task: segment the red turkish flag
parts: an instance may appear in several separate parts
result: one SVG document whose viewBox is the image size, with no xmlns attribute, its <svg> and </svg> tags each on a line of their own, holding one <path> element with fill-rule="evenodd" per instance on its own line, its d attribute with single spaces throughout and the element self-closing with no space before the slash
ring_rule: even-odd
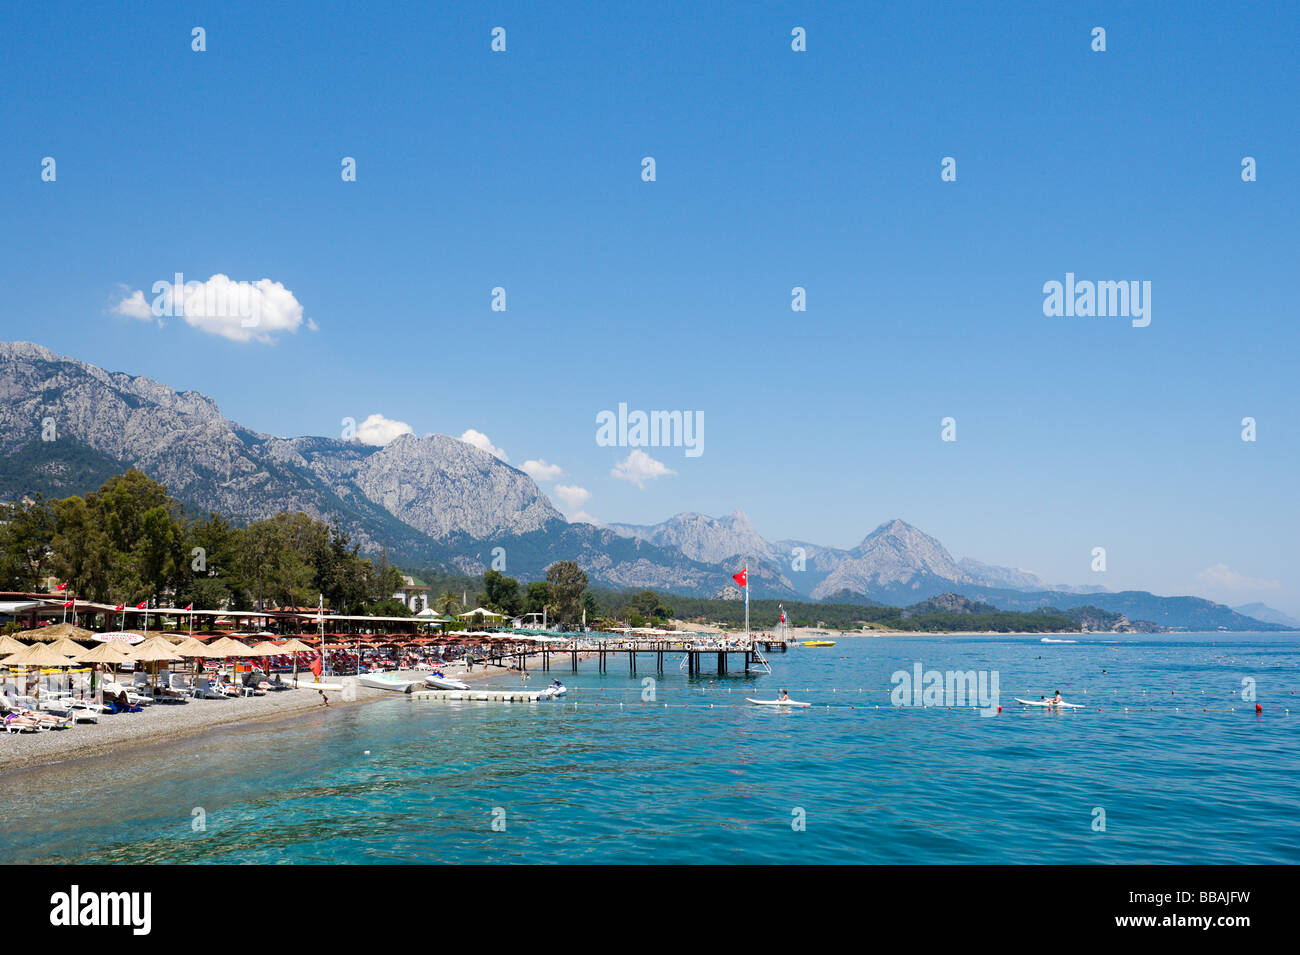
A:
<svg viewBox="0 0 1300 955">
<path fill-rule="evenodd" d="M 124 604 L 120 604 L 115 606 L 115 611 L 123 611 L 125 606 Z"/>
<path fill-rule="evenodd" d="M 732 576 L 738 586 L 743 588 L 747 586 L 747 567 Z"/>
<path fill-rule="evenodd" d="M 62 591 L 66 590 L 68 586 L 68 582 L 63 582 L 57 586 L 57 591 Z"/>
<path fill-rule="evenodd" d="M 184 609 L 188 611 L 193 609 L 193 603 L 189 603 Z"/>
<path fill-rule="evenodd" d="M 136 609 L 143 610 L 147 608 L 147 600 L 136 605 Z"/>
<path fill-rule="evenodd" d="M 68 602 L 64 602 L 63 607 L 66 608 L 73 607 L 75 602 L 71 601 L 66 601 Z"/>
<path fill-rule="evenodd" d="M 310 671 L 317 677 L 321 676 L 322 668 L 322 660 L 320 655 L 318 654 L 309 666 Z"/>
</svg>

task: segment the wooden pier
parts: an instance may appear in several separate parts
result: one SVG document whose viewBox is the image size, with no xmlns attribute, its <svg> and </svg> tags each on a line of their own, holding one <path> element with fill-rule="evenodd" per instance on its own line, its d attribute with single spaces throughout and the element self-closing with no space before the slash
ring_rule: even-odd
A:
<svg viewBox="0 0 1300 955">
<path fill-rule="evenodd" d="M 614 643 L 567 647 L 543 644 L 533 649 L 533 655 L 540 655 L 542 671 L 547 672 L 566 663 L 570 672 L 579 673 L 579 664 L 584 656 L 595 659 L 599 673 L 609 672 L 612 664 L 621 668 L 625 662 L 629 675 L 635 676 L 642 669 L 663 675 L 665 668 L 665 656 L 686 658 L 678 664 L 692 676 L 705 672 L 708 661 L 713 661 L 712 671 L 720 675 L 732 672 L 771 672 L 757 644 L 722 648 L 677 641 L 647 643 Z M 487 657 L 478 661 L 489 666 L 509 667 L 523 671 L 528 669 L 528 652 L 514 652 Z"/>
</svg>

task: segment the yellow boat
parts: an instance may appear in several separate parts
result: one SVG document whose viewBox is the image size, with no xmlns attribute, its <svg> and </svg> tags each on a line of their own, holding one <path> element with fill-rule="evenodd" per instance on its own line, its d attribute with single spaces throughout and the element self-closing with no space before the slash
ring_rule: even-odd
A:
<svg viewBox="0 0 1300 955">
<path fill-rule="evenodd" d="M 820 640 L 816 640 L 812 641 L 803 641 L 803 646 L 810 647 L 832 647 L 836 645 L 836 641 Z"/>
</svg>

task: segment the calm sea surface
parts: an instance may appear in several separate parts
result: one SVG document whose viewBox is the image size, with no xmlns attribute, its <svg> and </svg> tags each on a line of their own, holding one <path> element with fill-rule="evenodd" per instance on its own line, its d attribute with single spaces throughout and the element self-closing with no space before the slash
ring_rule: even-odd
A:
<svg viewBox="0 0 1300 955">
<path fill-rule="evenodd" d="M 833 647 L 772 654 L 773 675 L 687 678 L 672 656 L 652 703 L 642 704 L 642 679 L 654 670 L 647 654 L 635 679 L 614 661 L 604 676 L 587 660 L 576 676 L 563 667 L 532 677 L 535 688 L 557 675 L 572 688 L 564 703 L 523 704 L 419 702 L 403 697 L 167 743 L 159 751 L 7 774 L 0 785 L 0 858 L 8 862 L 215 863 L 593 862 L 634 863 L 1112 863 L 1300 863 L 1300 639 L 1295 635 L 1082 636 L 1077 643 L 1042 643 L 1037 636 L 846 638 Z M 1004 712 L 988 719 L 969 709 L 891 707 L 891 673 L 924 669 L 997 671 Z M 1012 697 L 1038 698 L 1057 690 L 1090 708 L 1057 714 L 1017 706 Z M 773 697 L 782 686 L 814 708 L 788 712 L 744 704 L 744 696 Z M 1262 716 L 1242 696 L 1245 678 L 1254 679 Z M 517 674 L 494 682 L 517 687 Z M 199 809 L 207 828 L 194 831 Z"/>
</svg>

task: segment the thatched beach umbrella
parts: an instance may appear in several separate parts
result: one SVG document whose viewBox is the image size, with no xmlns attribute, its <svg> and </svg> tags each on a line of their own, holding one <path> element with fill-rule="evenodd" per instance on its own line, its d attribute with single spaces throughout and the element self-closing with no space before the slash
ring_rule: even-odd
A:
<svg viewBox="0 0 1300 955">
<path fill-rule="evenodd" d="M 245 657 L 250 655 L 251 647 L 226 635 L 208 645 L 211 650 L 220 651 L 222 656 L 231 657 Z"/>
<path fill-rule="evenodd" d="M 5 657 L 0 662 L 7 666 L 40 667 L 68 667 L 73 665 L 73 661 L 65 654 L 44 643 L 38 643 Z"/>
<path fill-rule="evenodd" d="M 138 645 L 129 648 L 126 652 L 130 659 L 139 663 L 153 664 L 154 685 L 156 685 L 157 663 L 162 662 L 180 661 L 184 658 L 163 638 L 155 636 Z"/>
<path fill-rule="evenodd" d="M 86 652 L 86 648 L 73 640 L 65 637 L 48 644 L 49 647 L 56 650 L 64 655 L 79 661 L 82 655 Z"/>
<path fill-rule="evenodd" d="M 80 663 L 88 663 L 96 666 L 107 665 L 114 670 L 123 663 L 132 660 L 125 645 L 118 642 L 103 642 L 91 649 L 83 652 L 78 659 Z"/>
<path fill-rule="evenodd" d="M 28 645 L 21 642 L 9 635 L 0 635 L 0 656 L 14 654 L 27 649 Z"/>
<path fill-rule="evenodd" d="M 297 683 L 298 673 L 298 654 L 304 652 L 314 653 L 317 649 L 296 638 L 291 638 L 277 647 L 277 652 L 282 654 L 287 653 L 292 655 L 294 664 L 293 674 L 294 682 Z"/>
<path fill-rule="evenodd" d="M 208 645 L 209 649 L 217 653 L 222 658 L 228 657 L 241 658 L 258 655 L 248 645 L 229 637 L 222 637 Z"/>
<path fill-rule="evenodd" d="M 183 657 L 192 658 L 215 658 L 223 656 L 219 651 L 214 651 L 211 647 L 192 637 L 186 637 L 172 648 Z"/>
<path fill-rule="evenodd" d="M 119 643 L 107 642 L 100 644 L 94 648 L 86 651 L 78 658 L 78 662 L 117 665 L 132 660 L 127 648 Z"/>
<path fill-rule="evenodd" d="M 192 637 L 187 637 L 171 648 L 177 653 L 193 662 L 195 678 L 199 675 L 200 667 L 198 660 L 217 658 L 223 656 L 220 652 L 214 650 L 199 640 Z"/>
<path fill-rule="evenodd" d="M 19 632 L 14 636 L 20 640 L 43 642 L 54 642 L 61 639 L 68 638 L 75 640 L 89 640 L 93 635 L 92 631 L 66 623 L 60 623 Z"/>
<path fill-rule="evenodd" d="M 54 649 L 50 645 L 43 643 L 37 643 L 23 650 L 3 658 L 0 663 L 11 668 L 18 667 L 26 668 L 30 667 L 39 668 L 45 667 L 56 668 L 66 668 L 74 665 L 74 661 L 66 655 Z M 36 692 L 39 699 L 40 689 L 38 680 Z"/>
</svg>

